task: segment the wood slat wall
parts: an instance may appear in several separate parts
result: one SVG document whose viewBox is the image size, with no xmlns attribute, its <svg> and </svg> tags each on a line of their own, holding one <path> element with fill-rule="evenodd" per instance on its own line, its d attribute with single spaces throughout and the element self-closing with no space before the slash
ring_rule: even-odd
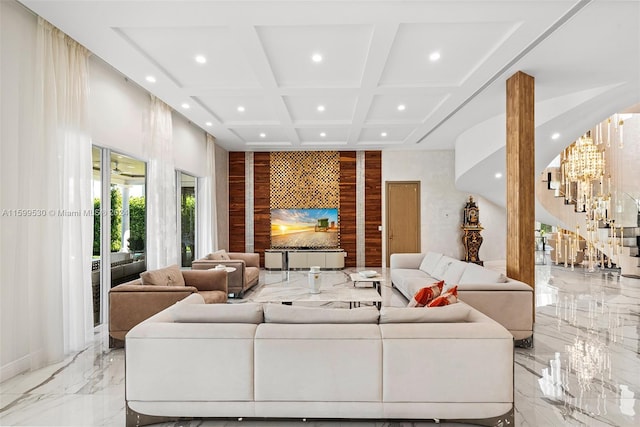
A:
<svg viewBox="0 0 640 427">
<path fill-rule="evenodd" d="M 366 202 L 365 217 L 365 258 L 367 266 L 375 267 L 382 265 L 382 233 L 377 229 L 382 222 L 382 191 L 381 168 L 381 151 L 365 152 L 365 198 Z M 339 152 L 340 162 L 340 202 L 339 206 L 340 218 L 340 247 L 346 251 L 345 267 L 356 267 L 356 253 L 357 249 L 356 238 L 356 152 Z M 254 251 L 260 254 L 261 266 L 264 266 L 264 251 L 270 248 L 270 153 L 254 153 L 253 175 L 254 179 Z M 245 208 L 246 204 L 245 179 L 245 152 L 229 152 L 229 251 L 238 252 L 246 252 L 245 225 Z"/>
<path fill-rule="evenodd" d="M 340 247 L 348 253 L 345 259 L 345 267 L 356 267 L 356 249 L 357 251 L 356 239 L 356 152 L 340 152 L 340 205 L 339 209 L 340 221 Z"/>
<path fill-rule="evenodd" d="M 264 267 L 264 255 L 265 249 L 270 249 L 270 153 L 266 152 L 258 152 L 254 154 L 254 251 L 260 254 L 260 265 Z"/>
<path fill-rule="evenodd" d="M 229 168 L 229 245 L 228 251 L 233 252 L 245 252 L 245 152 L 229 152 Z"/>
<path fill-rule="evenodd" d="M 365 266 L 378 267 L 382 266 L 382 233 L 378 227 L 382 225 L 382 188 L 381 151 L 367 151 L 365 154 L 365 199 L 366 203 L 365 212 Z"/>
</svg>

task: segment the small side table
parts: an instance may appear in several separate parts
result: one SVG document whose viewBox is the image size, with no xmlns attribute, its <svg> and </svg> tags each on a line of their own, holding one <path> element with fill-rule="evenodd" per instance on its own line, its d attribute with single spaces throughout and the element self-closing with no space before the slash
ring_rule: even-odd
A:
<svg viewBox="0 0 640 427">
<path fill-rule="evenodd" d="M 219 270 L 223 270 L 229 273 L 236 271 L 236 268 L 234 267 L 226 267 L 223 269 L 214 267 L 207 270 L 215 270 L 213 271 Z"/>
<path fill-rule="evenodd" d="M 354 286 L 355 287 L 358 283 L 367 282 L 373 283 L 374 288 L 381 296 L 381 283 L 385 281 L 384 277 L 380 274 L 370 277 L 365 277 L 357 273 L 351 273 L 350 276 Z"/>
</svg>

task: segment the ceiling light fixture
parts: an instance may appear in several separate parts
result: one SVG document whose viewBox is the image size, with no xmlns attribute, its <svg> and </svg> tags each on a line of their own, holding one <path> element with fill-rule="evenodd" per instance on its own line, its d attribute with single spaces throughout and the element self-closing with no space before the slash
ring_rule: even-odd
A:
<svg viewBox="0 0 640 427">
<path fill-rule="evenodd" d="M 441 56 L 439 52 L 437 51 L 433 52 L 429 55 L 429 57 L 430 61 L 434 62 L 439 60 Z"/>
<path fill-rule="evenodd" d="M 205 64 L 207 61 L 206 57 L 202 55 L 198 55 L 195 57 L 195 61 L 200 64 Z"/>
<path fill-rule="evenodd" d="M 325 132 L 321 132 L 320 135 L 322 137 L 326 137 L 326 133 Z"/>
<path fill-rule="evenodd" d="M 407 107 L 403 104 L 401 104 L 397 106 L 397 110 L 400 111 L 404 111 L 406 108 Z"/>
<path fill-rule="evenodd" d="M 322 62 L 323 58 L 321 54 L 317 53 L 315 54 L 313 54 L 311 58 L 313 62 L 318 63 Z"/>
<path fill-rule="evenodd" d="M 381 132 L 380 136 L 382 137 L 386 137 L 387 136 L 387 132 Z"/>
<path fill-rule="evenodd" d="M 551 139 L 556 140 L 560 137 L 560 134 L 556 132 L 557 133 L 553 133 L 551 136 Z"/>
<path fill-rule="evenodd" d="M 209 127 L 213 126 L 212 125 L 212 122 L 209 121 L 204 124 Z"/>
<path fill-rule="evenodd" d="M 317 110 L 317 111 L 322 112 L 326 111 L 325 110 L 325 106 L 323 105 L 318 105 Z"/>
<path fill-rule="evenodd" d="M 181 106 L 183 107 L 181 108 L 188 109 L 190 108 L 190 105 L 187 103 L 183 103 Z"/>
<path fill-rule="evenodd" d="M 154 83 L 156 82 L 156 78 L 154 77 L 155 76 L 149 75 L 145 77 L 146 81 L 151 82 L 149 83 Z"/>
<path fill-rule="evenodd" d="M 245 112 L 245 107 L 243 106 L 238 106 L 237 109 L 237 111 L 243 113 L 241 112 Z"/>
<path fill-rule="evenodd" d="M 496 172 L 498 173 L 494 173 L 496 174 L 494 175 L 496 179 L 498 179 L 502 178 L 503 174 L 499 172 Z"/>
<path fill-rule="evenodd" d="M 261 133 L 259 134 L 260 138 L 265 138 L 266 136 L 266 134 L 265 133 Z"/>
</svg>

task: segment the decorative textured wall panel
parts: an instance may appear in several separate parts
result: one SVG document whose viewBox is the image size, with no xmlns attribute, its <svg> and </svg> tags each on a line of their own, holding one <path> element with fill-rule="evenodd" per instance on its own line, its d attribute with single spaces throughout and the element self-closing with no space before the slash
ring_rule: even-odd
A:
<svg viewBox="0 0 640 427">
<path fill-rule="evenodd" d="M 270 205 L 272 209 L 283 208 L 334 208 L 339 206 L 340 200 L 340 157 L 338 152 L 332 151 L 317 151 L 313 152 L 273 152 L 270 156 L 270 188 L 271 194 Z"/>
</svg>

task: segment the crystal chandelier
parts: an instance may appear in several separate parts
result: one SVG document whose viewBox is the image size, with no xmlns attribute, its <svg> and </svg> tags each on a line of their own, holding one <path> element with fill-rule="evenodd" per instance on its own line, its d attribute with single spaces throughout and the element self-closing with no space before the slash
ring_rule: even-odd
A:
<svg viewBox="0 0 640 427">
<path fill-rule="evenodd" d="M 605 267 L 604 254 L 607 248 L 609 255 L 607 265 L 611 269 L 611 259 L 621 253 L 623 238 L 622 226 L 616 229 L 612 210 L 611 171 L 607 164 L 605 149 L 611 147 L 612 139 L 617 139 L 619 148 L 624 147 L 623 132 L 624 122 L 617 115 L 597 125 L 595 131 L 595 142 L 591 130 L 582 136 L 561 153 L 561 182 L 566 204 L 575 204 L 575 210 L 586 214 L 586 232 L 584 236 L 587 244 L 586 249 L 589 261 L 589 271 L 595 271 L 595 265 L 599 258 L 601 267 Z M 607 238 L 603 239 L 599 236 L 598 229 L 603 227 L 609 229 Z M 581 232 L 579 224 L 576 228 L 576 241 Z M 603 134 L 606 130 L 606 140 Z"/>
</svg>

